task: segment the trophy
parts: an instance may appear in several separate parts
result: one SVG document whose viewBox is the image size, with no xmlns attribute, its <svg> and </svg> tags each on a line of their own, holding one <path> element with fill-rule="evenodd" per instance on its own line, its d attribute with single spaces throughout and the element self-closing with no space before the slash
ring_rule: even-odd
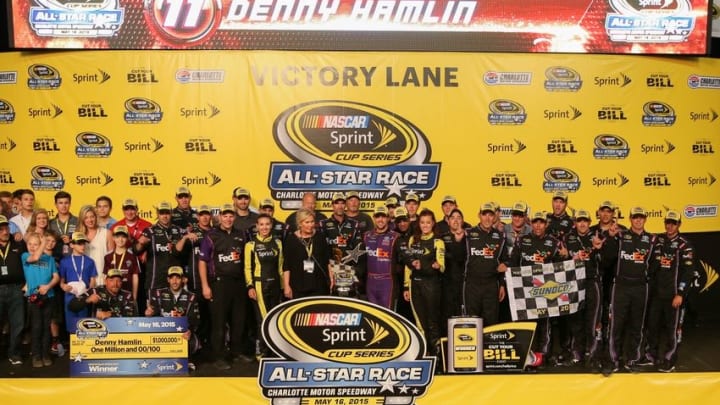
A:
<svg viewBox="0 0 720 405">
<path fill-rule="evenodd" d="M 332 293 L 333 295 L 343 297 L 357 297 L 358 293 L 357 288 L 359 281 L 356 275 L 356 271 L 353 264 L 357 264 L 359 257 L 366 253 L 366 250 L 362 250 L 359 243 L 354 249 L 348 251 L 344 257 L 340 248 L 333 248 L 333 254 L 334 260 L 331 260 L 329 267 L 334 277 L 335 281 Z"/>
</svg>

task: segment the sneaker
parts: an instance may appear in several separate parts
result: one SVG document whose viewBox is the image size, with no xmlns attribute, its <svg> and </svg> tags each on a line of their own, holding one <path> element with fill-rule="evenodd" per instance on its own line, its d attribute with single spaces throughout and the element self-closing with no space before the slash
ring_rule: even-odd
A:
<svg viewBox="0 0 720 405">
<path fill-rule="evenodd" d="M 35 368 L 39 368 L 43 367 L 43 362 L 41 358 L 35 357 L 32 361 L 32 367 Z"/>
<path fill-rule="evenodd" d="M 188 369 L 190 373 L 192 373 L 196 371 L 196 365 L 192 362 L 188 362 Z"/>
<path fill-rule="evenodd" d="M 227 362 L 227 361 L 223 359 L 218 359 L 220 360 L 216 360 L 213 364 L 216 369 L 221 370 L 228 370 L 231 368 L 231 364 Z"/>
<path fill-rule="evenodd" d="M 674 371 L 676 366 L 668 361 L 664 361 L 662 365 L 658 368 L 658 371 L 665 373 L 669 373 Z"/>
<path fill-rule="evenodd" d="M 58 348 L 59 342 L 56 341 L 51 344 L 50 352 L 53 354 L 57 354 L 58 352 Z"/>
<path fill-rule="evenodd" d="M 43 357 L 42 362 L 44 364 L 42 365 L 47 367 L 52 365 L 53 363 L 50 357 Z"/>
<path fill-rule="evenodd" d="M 645 355 L 647 356 L 645 356 L 635 363 L 638 366 L 653 366 L 655 365 L 655 361 L 653 360 L 651 356 Z"/>
<path fill-rule="evenodd" d="M 530 353 L 529 362 L 525 365 L 528 367 L 536 368 L 541 366 L 543 364 L 544 360 L 544 354 L 540 352 L 532 352 Z"/>
<path fill-rule="evenodd" d="M 10 356 L 9 359 L 10 364 L 13 365 L 22 365 L 23 363 L 22 358 L 19 356 Z"/>
</svg>

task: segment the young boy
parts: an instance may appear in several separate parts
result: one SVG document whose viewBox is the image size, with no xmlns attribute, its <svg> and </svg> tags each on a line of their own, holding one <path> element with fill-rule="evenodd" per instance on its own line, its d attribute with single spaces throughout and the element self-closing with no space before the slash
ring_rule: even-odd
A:
<svg viewBox="0 0 720 405">
<path fill-rule="evenodd" d="M 86 307 L 76 313 L 67 307 L 69 302 L 78 295 L 82 294 L 88 289 L 95 287 L 97 272 L 94 262 L 90 257 L 84 254 L 86 245 L 88 241 L 86 236 L 80 232 L 73 232 L 69 245 L 72 251 L 70 255 L 66 256 L 61 260 L 60 265 L 61 288 L 65 291 L 65 298 L 64 302 L 66 325 L 67 332 L 71 334 L 76 332 L 78 320 L 89 316 L 89 312 Z"/>
<path fill-rule="evenodd" d="M 26 238 L 28 251 L 21 256 L 26 283 L 25 288 L 25 295 L 28 299 L 28 306 L 31 322 L 31 344 L 33 356 L 32 365 L 36 368 L 53 365 L 50 356 L 50 329 L 51 301 L 54 296 L 53 288 L 59 281 L 55 260 L 51 256 L 44 254 L 45 244 L 45 239 L 35 233 L 30 233 Z"/>
<path fill-rule="evenodd" d="M 54 288 L 54 297 L 50 303 L 51 307 L 50 322 L 51 345 L 50 352 L 61 357 L 66 353 L 64 347 L 60 341 L 60 329 L 64 321 L 63 316 L 63 292 L 58 283 Z M 49 228 L 43 237 L 45 242 L 44 249 L 44 254 L 53 257 L 56 265 L 59 269 L 60 258 L 55 250 L 59 235 Z"/>
<path fill-rule="evenodd" d="M 55 206 L 57 210 L 57 216 L 50 221 L 49 228 L 58 233 L 63 243 L 61 251 L 64 257 L 71 253 L 70 243 L 71 237 L 75 231 L 78 224 L 78 218 L 73 215 L 70 211 L 71 201 L 71 195 L 65 191 L 59 191 L 54 195 Z"/>
</svg>

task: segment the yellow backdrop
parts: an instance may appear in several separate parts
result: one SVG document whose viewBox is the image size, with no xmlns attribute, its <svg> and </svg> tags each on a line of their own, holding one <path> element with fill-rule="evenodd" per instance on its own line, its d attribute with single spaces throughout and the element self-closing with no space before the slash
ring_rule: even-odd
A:
<svg viewBox="0 0 720 405">
<path fill-rule="evenodd" d="M 649 211 L 649 230 L 660 231 L 663 214 L 670 208 L 684 212 L 684 231 L 720 231 L 717 206 L 720 200 L 718 144 L 719 135 L 720 61 L 700 58 L 668 58 L 636 56 L 354 52 L 91 51 L 42 53 L 6 53 L 0 63 L 0 189 L 34 188 L 41 206 L 52 209 L 52 195 L 61 188 L 73 193 L 74 210 L 105 193 L 117 203 L 127 197 L 137 198 L 143 217 L 155 216 L 152 207 L 164 200 L 172 200 L 176 187 L 187 184 L 193 193 L 193 206 L 205 203 L 216 207 L 230 199 L 233 188 L 241 185 L 252 191 L 253 204 L 272 196 L 285 211 L 296 207 L 299 191 L 319 191 L 321 208 L 333 191 L 361 190 L 367 210 L 390 195 L 403 197 L 411 190 L 419 193 L 426 206 L 438 209 L 443 195 L 454 194 L 469 218 L 484 200 L 498 201 L 506 212 L 516 200 L 525 200 L 532 210 L 550 210 L 550 193 L 561 188 L 570 191 L 569 207 L 593 210 L 604 200 L 614 200 L 624 218 L 632 205 L 642 205 Z"/>
</svg>

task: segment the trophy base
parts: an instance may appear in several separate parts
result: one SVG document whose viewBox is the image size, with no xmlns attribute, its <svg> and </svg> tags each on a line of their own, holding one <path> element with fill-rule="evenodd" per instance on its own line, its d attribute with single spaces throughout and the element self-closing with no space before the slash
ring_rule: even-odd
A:
<svg viewBox="0 0 720 405">
<path fill-rule="evenodd" d="M 357 291 L 354 287 L 337 287 L 337 286 L 333 288 L 332 295 L 342 297 L 356 298 L 358 296 Z"/>
</svg>

